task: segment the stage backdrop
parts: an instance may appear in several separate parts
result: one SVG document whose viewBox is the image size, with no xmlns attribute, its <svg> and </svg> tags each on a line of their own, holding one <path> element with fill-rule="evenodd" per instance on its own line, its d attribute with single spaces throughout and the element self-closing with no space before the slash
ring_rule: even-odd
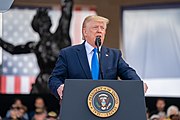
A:
<svg viewBox="0 0 180 120">
<path fill-rule="evenodd" d="M 1 69 L 0 89 L 0 93 L 7 94 L 29 94 L 31 89 L 31 85 L 35 82 L 35 79 L 39 72 L 39 67 L 38 67 L 36 58 L 34 54 L 28 54 L 12 55 L 8 53 L 5 51 L 3 51 L 3 54 L 0 54 L 3 63 Z M 24 44 L 28 42 L 29 41 L 36 41 L 40 40 L 38 34 L 34 32 L 31 26 L 31 22 L 36 12 L 36 9 L 25 9 L 13 8 L 3 14 L 3 24 L 0 26 L 3 27 L 3 32 L 2 37 L 5 41 L 10 43 L 14 45 Z M 86 16 L 96 14 L 95 9 L 91 7 L 77 7 L 73 10 L 73 14 L 70 29 L 70 34 L 73 46 L 74 45 L 80 43 L 82 43 L 81 27 L 83 21 Z M 51 31 L 54 32 L 56 29 L 58 22 L 59 19 L 61 15 L 61 11 L 59 9 L 57 10 L 50 10 L 49 13 L 50 16 L 52 21 L 52 27 Z M 2 31 L 2 27 L 0 30 Z"/>
<path fill-rule="evenodd" d="M 134 67 L 143 80 L 147 82 L 149 88 L 146 95 L 149 96 L 157 96 L 180 97 L 180 86 L 179 88 L 180 82 L 180 6 L 176 5 L 175 6 L 162 6 L 154 7 L 156 6 L 139 8 L 138 7 L 134 8 L 130 8 L 124 9 L 123 14 L 123 42 L 124 58 L 128 61 L 130 65 Z"/>
</svg>

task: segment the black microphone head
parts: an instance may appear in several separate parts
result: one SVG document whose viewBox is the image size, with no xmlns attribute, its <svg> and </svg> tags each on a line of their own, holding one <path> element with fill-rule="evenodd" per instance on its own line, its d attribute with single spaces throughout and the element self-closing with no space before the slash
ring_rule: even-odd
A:
<svg viewBox="0 0 180 120">
<path fill-rule="evenodd" d="M 95 43 L 95 44 L 98 48 L 101 44 L 101 37 L 100 36 L 96 36 Z"/>
</svg>

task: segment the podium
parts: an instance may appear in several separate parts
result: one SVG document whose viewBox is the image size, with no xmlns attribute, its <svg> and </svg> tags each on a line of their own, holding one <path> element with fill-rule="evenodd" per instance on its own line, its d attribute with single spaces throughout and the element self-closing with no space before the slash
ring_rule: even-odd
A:
<svg viewBox="0 0 180 120">
<path fill-rule="evenodd" d="M 65 82 L 63 97 L 62 103 L 60 111 L 60 120 L 146 120 L 146 112 L 144 92 L 143 86 L 143 82 L 139 80 L 96 80 L 98 81 L 89 80 L 81 79 L 83 80 L 75 79 L 66 79 Z"/>
</svg>

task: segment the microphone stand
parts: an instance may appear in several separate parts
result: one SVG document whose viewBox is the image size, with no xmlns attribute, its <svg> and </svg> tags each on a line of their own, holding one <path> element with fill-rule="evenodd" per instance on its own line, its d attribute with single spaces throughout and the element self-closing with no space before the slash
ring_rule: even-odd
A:
<svg viewBox="0 0 180 120">
<path fill-rule="evenodd" d="M 100 44 L 101 46 L 101 41 L 100 36 L 97 36 L 95 42 L 96 47 L 97 45 L 98 56 L 99 64 L 100 74 L 102 81 L 104 79 L 102 70 L 102 66 L 100 56 L 101 56 L 99 48 Z"/>
</svg>

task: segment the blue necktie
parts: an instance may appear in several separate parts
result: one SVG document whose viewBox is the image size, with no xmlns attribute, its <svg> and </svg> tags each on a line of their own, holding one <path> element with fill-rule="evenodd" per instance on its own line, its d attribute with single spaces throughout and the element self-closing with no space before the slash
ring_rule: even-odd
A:
<svg viewBox="0 0 180 120">
<path fill-rule="evenodd" d="M 94 48 L 93 50 L 94 52 L 92 58 L 91 64 L 92 78 L 94 80 L 98 80 L 99 74 L 99 63 L 97 55 L 97 48 Z"/>
</svg>

